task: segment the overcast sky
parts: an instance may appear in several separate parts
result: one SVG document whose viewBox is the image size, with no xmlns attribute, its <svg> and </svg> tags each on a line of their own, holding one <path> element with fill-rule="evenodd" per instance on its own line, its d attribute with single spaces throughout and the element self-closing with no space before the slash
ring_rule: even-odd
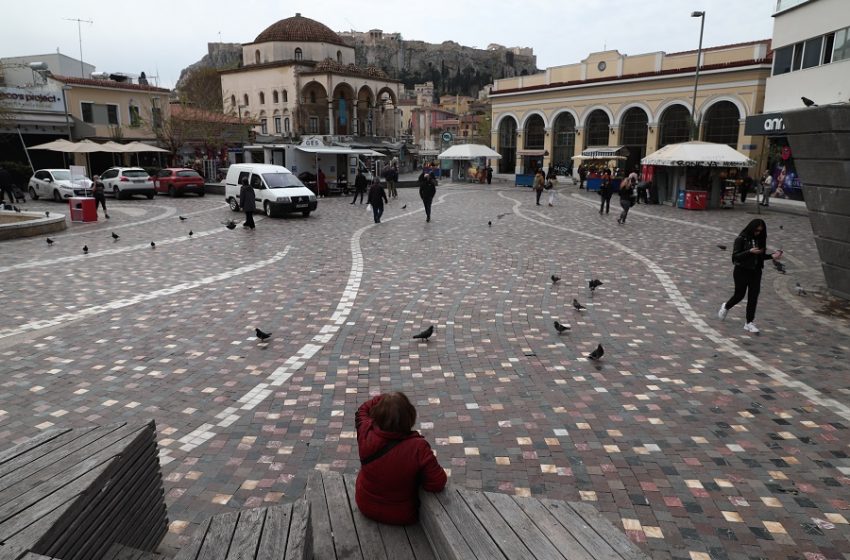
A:
<svg viewBox="0 0 850 560">
<path fill-rule="evenodd" d="M 149 78 L 158 74 L 161 87 L 173 87 L 182 68 L 199 60 L 207 51 L 207 42 L 251 42 L 266 26 L 299 12 L 338 31 L 380 29 L 386 32 L 400 32 L 405 39 L 438 43 L 449 39 L 466 46 L 486 47 L 490 43 L 534 48 L 538 68 L 574 63 L 605 47 L 629 54 L 659 51 L 673 52 L 698 48 L 699 19 L 689 17 L 695 9 L 707 12 L 704 45 L 709 46 L 771 38 L 775 0 L 432 0 L 426 2 L 314 0 L 305 3 L 264 0 L 208 0 L 189 2 L 154 0 L 131 3 L 102 0 L 42 0 L 38 2 L 4 1 L 0 13 L 0 57 L 42 54 L 57 51 L 79 59 L 77 23 L 63 18 L 91 19 L 93 23 L 81 23 L 83 58 L 101 71 L 137 74 L 144 70 Z"/>
</svg>

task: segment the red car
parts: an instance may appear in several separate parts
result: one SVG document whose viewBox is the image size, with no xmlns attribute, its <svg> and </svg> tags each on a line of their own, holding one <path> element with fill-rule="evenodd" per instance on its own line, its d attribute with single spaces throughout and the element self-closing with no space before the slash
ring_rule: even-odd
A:
<svg viewBox="0 0 850 560">
<path fill-rule="evenodd" d="M 194 193 L 201 197 L 204 197 L 204 178 L 194 170 L 186 168 L 165 168 L 160 170 L 153 179 L 156 193 L 166 193 L 173 197 L 177 196 L 181 196 L 187 193 Z"/>
</svg>

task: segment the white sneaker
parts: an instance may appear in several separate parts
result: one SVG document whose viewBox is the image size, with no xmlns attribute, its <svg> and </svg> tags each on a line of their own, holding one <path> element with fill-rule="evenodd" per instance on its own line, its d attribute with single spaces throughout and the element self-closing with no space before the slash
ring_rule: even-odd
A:
<svg viewBox="0 0 850 560">
<path fill-rule="evenodd" d="M 725 319 L 727 315 L 728 311 L 725 307 L 725 304 L 726 303 L 722 304 L 717 314 L 718 318 L 721 320 L 725 320 Z"/>
<path fill-rule="evenodd" d="M 744 325 L 744 329 L 749 332 L 754 334 L 758 334 L 760 332 L 756 325 L 751 322 Z"/>
</svg>

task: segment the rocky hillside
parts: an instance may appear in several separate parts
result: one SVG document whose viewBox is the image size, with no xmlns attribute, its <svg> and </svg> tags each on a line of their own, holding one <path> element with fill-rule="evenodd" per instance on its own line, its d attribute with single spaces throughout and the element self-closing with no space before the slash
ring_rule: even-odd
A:
<svg viewBox="0 0 850 560">
<path fill-rule="evenodd" d="M 379 31 L 372 31 L 367 33 L 351 32 L 341 32 L 340 37 L 355 49 L 356 62 L 358 66 L 376 66 L 384 70 L 390 77 L 402 81 L 406 89 L 413 89 L 414 84 L 432 81 L 435 87 L 435 96 L 450 94 L 476 95 L 479 89 L 496 79 L 537 72 L 536 58 L 529 49 L 510 49 L 497 45 L 491 45 L 486 49 L 471 48 L 449 41 L 439 44 L 402 40 L 398 34 L 385 34 Z M 241 45 L 237 43 L 208 43 L 208 54 L 196 63 L 183 70 L 177 85 L 178 90 L 189 71 L 197 67 L 210 66 L 220 69 L 237 67 L 241 61 Z"/>
</svg>

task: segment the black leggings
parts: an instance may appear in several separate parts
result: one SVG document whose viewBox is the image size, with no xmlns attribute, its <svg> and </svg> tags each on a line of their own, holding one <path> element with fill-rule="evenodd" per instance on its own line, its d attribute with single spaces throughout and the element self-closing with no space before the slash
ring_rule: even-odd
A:
<svg viewBox="0 0 850 560">
<path fill-rule="evenodd" d="M 539 205 L 540 203 L 540 199 L 543 192 L 542 188 L 541 190 L 539 190 L 535 189 L 536 197 L 536 204 Z"/>
<path fill-rule="evenodd" d="M 102 194 L 98 195 L 94 195 L 94 196 L 96 203 L 96 209 L 98 205 L 102 206 L 104 213 L 106 213 L 107 212 L 106 205 L 105 195 Z"/>
<path fill-rule="evenodd" d="M 762 270 L 758 268 L 754 270 L 736 266 L 733 273 L 733 277 L 735 284 L 735 291 L 733 296 L 725 304 L 726 310 L 730 309 L 742 300 L 746 294 L 748 298 L 746 312 L 746 322 L 750 323 L 754 321 L 760 289 Z"/>
<path fill-rule="evenodd" d="M 426 214 L 426 220 L 430 221 L 431 212 L 432 198 L 423 198 L 423 203 Z"/>
<path fill-rule="evenodd" d="M 599 213 L 602 214 L 604 208 L 607 214 L 610 210 L 610 205 L 611 195 L 606 196 L 602 194 L 602 198 Z"/>
</svg>

